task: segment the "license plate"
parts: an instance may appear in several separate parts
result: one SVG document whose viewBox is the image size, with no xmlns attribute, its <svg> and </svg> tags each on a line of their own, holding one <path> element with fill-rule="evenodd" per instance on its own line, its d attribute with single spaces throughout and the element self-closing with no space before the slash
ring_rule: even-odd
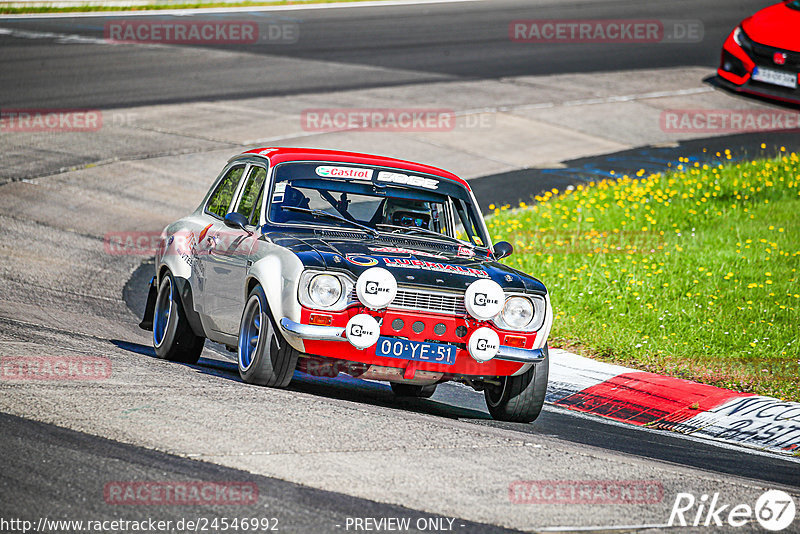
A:
<svg viewBox="0 0 800 534">
<path fill-rule="evenodd" d="M 423 342 L 413 341 L 382 336 L 379 339 L 376 348 L 376 356 L 396 358 L 424 362 L 452 365 L 455 363 L 457 347 L 451 345 Z"/>
<path fill-rule="evenodd" d="M 753 71 L 752 78 L 754 80 L 794 89 L 797 87 L 797 76 L 796 74 L 758 67 L 755 67 Z"/>
</svg>

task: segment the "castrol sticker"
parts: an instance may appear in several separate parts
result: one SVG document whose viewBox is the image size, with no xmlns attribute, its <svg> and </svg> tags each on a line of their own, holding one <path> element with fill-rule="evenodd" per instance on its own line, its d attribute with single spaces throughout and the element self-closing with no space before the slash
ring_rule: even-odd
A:
<svg viewBox="0 0 800 534">
<path fill-rule="evenodd" d="M 315 171 L 320 176 L 338 178 L 348 178 L 364 180 L 371 180 L 373 175 L 373 170 L 371 169 L 345 167 L 323 166 L 318 166 Z"/>
</svg>

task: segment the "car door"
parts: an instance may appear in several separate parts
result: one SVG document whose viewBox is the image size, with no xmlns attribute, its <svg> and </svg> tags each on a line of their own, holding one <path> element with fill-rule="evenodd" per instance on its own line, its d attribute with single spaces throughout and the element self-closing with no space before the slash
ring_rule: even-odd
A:
<svg viewBox="0 0 800 534">
<path fill-rule="evenodd" d="M 206 276 L 206 293 L 209 305 L 206 311 L 209 317 L 209 323 L 213 329 L 227 335 L 237 335 L 245 298 L 244 290 L 250 252 L 260 234 L 257 226 L 263 187 L 266 180 L 267 170 L 264 166 L 253 164 L 248 167 L 245 178 L 228 212 L 236 212 L 244 216 L 249 223 L 244 230 L 223 224 L 214 226 L 209 233 L 210 241 L 208 248 Z"/>
<path fill-rule="evenodd" d="M 196 254 L 192 275 L 192 284 L 196 310 L 200 313 L 206 329 L 219 330 L 213 323 L 211 311 L 219 306 L 218 296 L 208 291 L 208 276 L 211 266 L 209 249 L 214 243 L 214 237 L 226 228 L 223 219 L 230 209 L 236 197 L 247 168 L 247 164 L 242 162 L 234 164 L 224 171 L 223 176 L 206 202 L 203 215 L 207 223 L 199 232 L 197 237 Z"/>
</svg>

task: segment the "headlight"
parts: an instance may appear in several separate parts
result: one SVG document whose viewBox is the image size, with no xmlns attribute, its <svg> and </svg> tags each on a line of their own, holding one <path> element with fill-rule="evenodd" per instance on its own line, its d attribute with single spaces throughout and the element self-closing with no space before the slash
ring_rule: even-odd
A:
<svg viewBox="0 0 800 534">
<path fill-rule="evenodd" d="M 534 307 L 532 303 L 529 299 L 524 297 L 512 296 L 506 300 L 502 313 L 503 321 L 509 326 L 516 329 L 521 329 L 528 325 L 532 320 L 534 313 Z"/>
<path fill-rule="evenodd" d="M 342 285 L 338 277 L 327 274 L 320 274 L 313 277 L 309 285 L 308 290 L 308 294 L 313 303 L 323 308 L 327 308 L 335 304 L 340 298 L 342 294 Z"/>
<path fill-rule="evenodd" d="M 503 330 L 514 330 L 528 332 L 538 331 L 544 324 L 547 313 L 546 298 L 542 296 L 535 295 L 511 294 L 506 296 L 503 307 L 501 312 L 494 317 L 493 321 L 496 326 Z"/>
<path fill-rule="evenodd" d="M 745 49 L 749 49 L 751 46 L 751 41 L 747 35 L 743 30 L 741 26 L 738 26 L 734 31 L 732 36 L 734 40 L 741 48 Z"/>
</svg>

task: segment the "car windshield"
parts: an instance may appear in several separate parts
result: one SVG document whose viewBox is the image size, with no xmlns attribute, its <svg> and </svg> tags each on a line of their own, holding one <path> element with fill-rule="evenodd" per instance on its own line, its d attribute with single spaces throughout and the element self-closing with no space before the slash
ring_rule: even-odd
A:
<svg viewBox="0 0 800 534">
<path fill-rule="evenodd" d="M 786 5 L 787 7 L 800 11 L 800 0 L 792 0 L 794 1 L 787 2 Z"/>
<path fill-rule="evenodd" d="M 366 227 L 382 233 L 403 233 L 421 237 L 445 238 L 483 248 L 488 242 L 480 216 L 467 190 L 460 184 L 431 175 L 389 169 L 320 163 L 285 163 L 277 166 L 269 199 L 268 218 L 271 223 L 322 226 L 339 226 Z"/>
</svg>

